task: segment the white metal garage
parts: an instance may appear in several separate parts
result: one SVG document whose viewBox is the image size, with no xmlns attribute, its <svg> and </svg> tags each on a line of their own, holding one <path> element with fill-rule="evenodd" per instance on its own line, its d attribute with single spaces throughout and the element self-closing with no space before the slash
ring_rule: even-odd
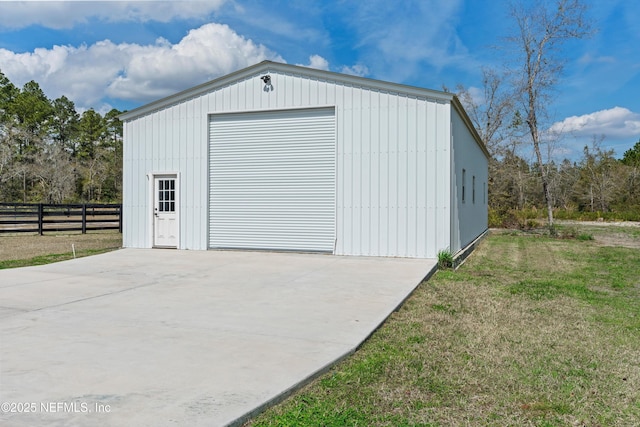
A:
<svg viewBox="0 0 640 427">
<path fill-rule="evenodd" d="M 334 108 L 310 109 L 211 115 L 209 142 L 210 175 L 209 196 L 209 247 L 214 248 L 243 248 L 333 252 L 335 239 L 335 118 Z"/>
<path fill-rule="evenodd" d="M 128 247 L 167 247 L 196 250 L 219 248 L 319 251 L 342 255 L 435 258 L 439 250 L 459 251 L 487 230 L 488 152 L 454 94 L 286 64 L 265 61 L 122 114 L 124 126 L 123 173 L 123 246 Z M 160 209 L 168 179 L 173 189 L 169 213 Z M 166 215 L 171 215 L 171 232 L 162 231 Z"/>
</svg>

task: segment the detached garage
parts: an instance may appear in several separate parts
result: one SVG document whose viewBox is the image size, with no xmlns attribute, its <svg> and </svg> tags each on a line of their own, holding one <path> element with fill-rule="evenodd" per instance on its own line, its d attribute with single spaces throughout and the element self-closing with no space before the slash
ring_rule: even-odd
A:
<svg viewBox="0 0 640 427">
<path fill-rule="evenodd" d="M 436 258 L 438 250 L 460 251 L 487 229 L 487 194 L 488 154 L 456 97 L 452 94 L 266 61 L 123 114 L 124 134 L 123 242 L 125 247 L 193 249 L 247 249 L 309 251 L 348 255 Z"/>
</svg>

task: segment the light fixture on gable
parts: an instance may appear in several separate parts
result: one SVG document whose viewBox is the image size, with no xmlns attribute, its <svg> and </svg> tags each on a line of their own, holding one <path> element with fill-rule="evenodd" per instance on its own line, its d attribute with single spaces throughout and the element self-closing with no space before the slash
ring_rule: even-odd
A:
<svg viewBox="0 0 640 427">
<path fill-rule="evenodd" d="M 259 78 L 264 82 L 264 86 L 263 90 L 266 92 L 273 90 L 273 87 L 271 83 L 271 76 L 267 74 Z"/>
</svg>

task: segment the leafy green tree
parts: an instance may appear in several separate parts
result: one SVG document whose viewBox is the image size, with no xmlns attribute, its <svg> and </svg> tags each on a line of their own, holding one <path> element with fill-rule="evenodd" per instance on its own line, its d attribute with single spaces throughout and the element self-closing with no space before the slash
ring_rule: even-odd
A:
<svg viewBox="0 0 640 427">
<path fill-rule="evenodd" d="M 106 133 L 106 125 L 102 116 L 93 109 L 89 109 L 83 113 L 80 119 L 78 127 L 79 133 L 79 144 L 76 156 L 81 159 L 94 159 L 96 152 L 96 148 L 104 141 Z"/>
<path fill-rule="evenodd" d="M 40 87 L 34 80 L 26 83 L 10 105 L 9 111 L 12 115 L 17 125 L 22 129 L 30 133 L 32 136 L 41 138 L 45 136 L 49 130 L 53 113 L 53 106 Z"/>
<path fill-rule="evenodd" d="M 634 147 L 624 152 L 621 162 L 626 165 L 631 166 L 640 167 L 640 139 L 634 146 Z"/>
<path fill-rule="evenodd" d="M 28 200 L 31 183 L 33 176 L 33 167 L 34 159 L 42 149 L 45 139 L 48 138 L 53 110 L 51 103 L 38 84 L 33 80 L 24 85 L 7 106 L 8 124 L 10 128 L 9 134 L 14 152 L 14 158 L 13 175 L 20 178 L 22 182 L 22 197 L 24 203 Z"/>
<path fill-rule="evenodd" d="M 16 189 L 12 180 L 14 176 L 14 160 L 15 156 L 12 137 L 13 129 L 13 124 L 11 114 L 12 104 L 19 92 L 19 89 L 11 83 L 9 79 L 0 71 L 0 200 L 13 200 L 16 193 Z"/>
<path fill-rule="evenodd" d="M 65 96 L 63 96 L 53 101 L 53 113 L 51 127 L 51 137 L 60 147 L 68 151 L 71 155 L 75 157 L 77 153 L 77 144 L 79 132 L 79 127 L 80 117 L 75 108 L 74 103 Z"/>
<path fill-rule="evenodd" d="M 634 206 L 637 211 L 640 212 L 640 140 L 633 147 L 625 152 L 620 162 L 625 166 L 626 172 L 626 197 L 621 202 L 628 206 Z"/>
<path fill-rule="evenodd" d="M 6 130 L 5 126 L 11 117 L 11 113 L 12 105 L 19 92 L 19 89 L 11 83 L 9 79 L 0 71 L 0 134 L 4 134 Z"/>
<path fill-rule="evenodd" d="M 118 117 L 120 112 L 114 108 L 103 117 L 91 108 L 82 114 L 79 124 L 79 148 L 77 154 L 78 169 L 81 175 L 79 185 L 80 193 L 83 200 L 100 201 L 117 201 L 121 200 L 122 176 L 122 124 Z"/>
<path fill-rule="evenodd" d="M 50 101 L 35 81 L 28 82 L 20 90 L 0 71 L 0 201 L 6 201 L 63 202 L 100 200 L 117 201 L 121 200 L 122 177 L 122 124 L 118 118 L 120 112 L 114 108 L 103 117 L 92 108 L 79 115 L 73 102 L 65 96 Z"/>
<path fill-rule="evenodd" d="M 116 109 L 111 109 L 104 117 L 106 129 L 106 135 L 108 143 L 111 147 L 116 147 L 118 142 L 122 143 L 123 129 L 123 123 L 120 121 L 119 116 L 122 112 Z"/>
<path fill-rule="evenodd" d="M 102 187 L 102 197 L 111 201 L 121 201 L 122 183 L 122 171 L 123 129 L 123 124 L 119 119 L 120 111 L 116 109 L 111 109 L 104 117 L 106 125 L 106 137 L 104 143 L 105 150 L 104 159 L 106 163 L 106 172 L 104 181 Z"/>
</svg>

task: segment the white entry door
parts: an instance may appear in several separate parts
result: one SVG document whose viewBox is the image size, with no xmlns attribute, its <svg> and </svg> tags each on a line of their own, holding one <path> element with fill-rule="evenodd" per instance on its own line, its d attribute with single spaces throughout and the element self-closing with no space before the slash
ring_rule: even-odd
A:
<svg viewBox="0 0 640 427">
<path fill-rule="evenodd" d="M 154 226 L 154 246 L 159 247 L 176 248 L 178 241 L 177 237 L 178 233 L 176 186 L 176 176 L 154 176 L 154 214 L 153 218 Z"/>
</svg>

